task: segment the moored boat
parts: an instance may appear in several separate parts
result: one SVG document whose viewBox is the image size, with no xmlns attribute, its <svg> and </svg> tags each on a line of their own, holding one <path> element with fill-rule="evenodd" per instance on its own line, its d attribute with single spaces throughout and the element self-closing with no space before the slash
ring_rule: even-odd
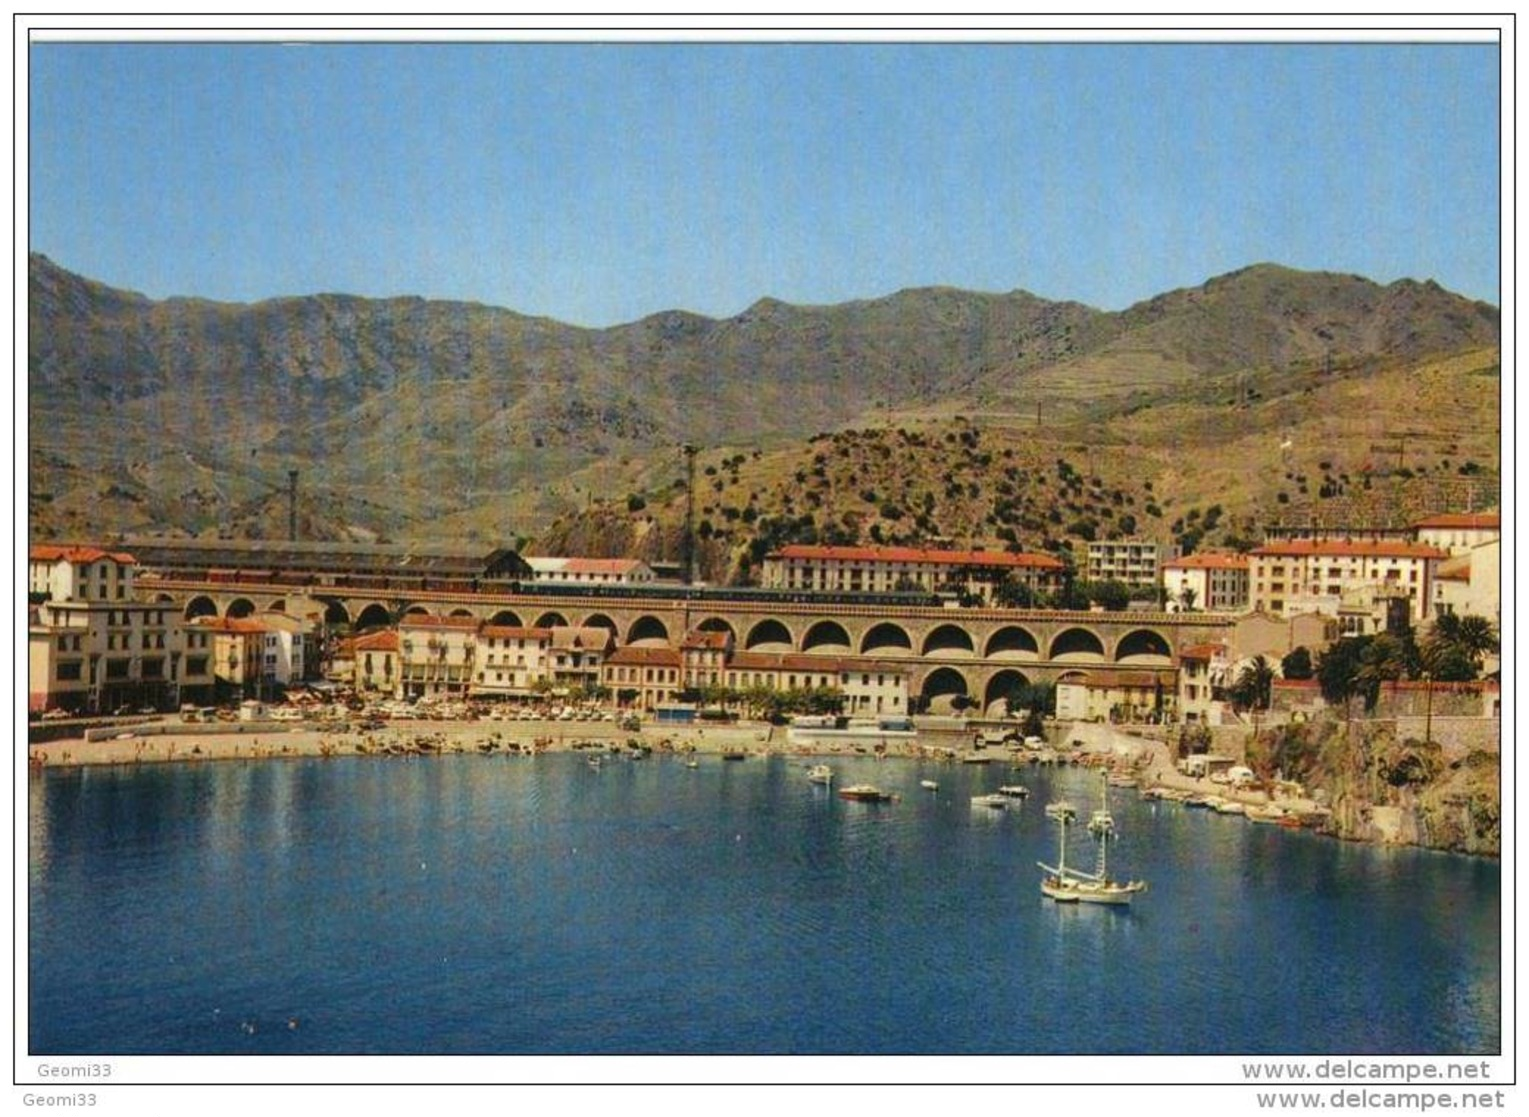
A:
<svg viewBox="0 0 1529 1117">
<path fill-rule="evenodd" d="M 938 790 L 939 785 L 936 781 L 928 779 L 920 780 L 920 787 L 930 790 Z"/>
<path fill-rule="evenodd" d="M 865 802 L 886 802 L 895 801 L 896 795 L 869 784 L 858 784 L 842 788 L 838 792 L 839 797 L 847 800 Z"/>
<path fill-rule="evenodd" d="M 1137 880 L 1121 882 L 1109 878 L 1107 867 L 1107 847 L 1115 835 L 1113 820 L 1109 815 L 1107 801 L 1108 780 L 1101 778 L 1101 807 L 1093 813 L 1090 828 L 1101 819 L 1106 823 L 1097 831 L 1098 845 L 1095 872 L 1089 873 L 1068 867 L 1065 860 L 1066 831 L 1076 817 L 1076 811 L 1068 804 L 1049 803 L 1046 813 L 1058 821 L 1060 836 L 1057 866 L 1036 863 L 1045 871 L 1041 884 L 1041 894 L 1058 902 L 1128 905 L 1135 894 L 1147 890 L 1146 882 Z M 1059 806 L 1066 809 L 1053 812 L 1052 808 Z"/>
<path fill-rule="evenodd" d="M 833 771 L 831 767 L 825 764 L 821 764 L 810 767 L 806 776 L 810 782 L 826 785 L 831 784 L 833 777 Z"/>
<path fill-rule="evenodd" d="M 1246 807 L 1244 812 L 1245 816 L 1249 821 L 1262 824 L 1279 823 L 1287 816 L 1287 812 L 1282 808 L 1274 804 L 1254 804 Z"/>
<path fill-rule="evenodd" d="M 1028 797 L 1030 790 L 1022 785 L 1002 785 L 997 790 L 997 794 L 1010 798 L 1016 798 L 1023 799 Z"/>
<path fill-rule="evenodd" d="M 1009 799 L 1001 794 L 991 793 L 971 797 L 971 803 L 973 807 L 982 807 L 994 809 L 1005 809 L 1008 805 Z"/>
</svg>

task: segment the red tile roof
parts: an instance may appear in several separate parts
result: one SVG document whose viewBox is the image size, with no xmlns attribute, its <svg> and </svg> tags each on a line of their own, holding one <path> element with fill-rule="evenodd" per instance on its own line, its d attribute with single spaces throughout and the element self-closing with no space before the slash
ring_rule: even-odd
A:
<svg viewBox="0 0 1529 1117">
<path fill-rule="evenodd" d="M 658 666 L 679 667 L 681 663 L 681 656 L 678 649 L 663 647 L 623 647 L 612 652 L 605 660 L 606 665 L 627 666 Z"/>
<path fill-rule="evenodd" d="M 481 623 L 478 618 L 469 616 L 449 616 L 443 617 L 426 614 L 412 613 L 404 616 L 399 623 L 399 627 L 424 627 L 470 629 L 476 630 Z"/>
<path fill-rule="evenodd" d="M 396 631 L 385 630 L 368 634 L 355 638 L 352 644 L 353 651 L 391 651 L 395 652 L 399 650 L 399 638 Z"/>
<path fill-rule="evenodd" d="M 1136 689 L 1155 688 L 1158 684 L 1171 691 L 1174 687 L 1176 681 L 1174 671 L 1132 670 L 1098 670 L 1086 672 L 1083 682 L 1084 686 L 1090 689 Z"/>
<path fill-rule="evenodd" d="M 1190 659 L 1208 661 L 1219 655 L 1225 654 L 1227 650 L 1226 645 L 1214 643 L 1207 643 L 1187 647 L 1180 649 L 1179 654 L 1180 659 Z"/>
<path fill-rule="evenodd" d="M 480 631 L 480 635 L 485 638 L 524 639 L 531 639 L 540 640 L 551 639 L 552 629 L 520 626 L 507 626 L 485 625 Z"/>
<path fill-rule="evenodd" d="M 1029 553 L 1014 553 L 998 551 L 965 551 L 891 547 L 857 547 L 792 544 L 782 548 L 768 558 L 830 560 L 846 562 L 877 562 L 963 566 L 990 566 L 1064 568 L 1064 562 L 1052 556 Z"/>
<path fill-rule="evenodd" d="M 1251 554 L 1262 557 L 1294 557 L 1317 556 L 1348 557 L 1386 557 L 1428 559 L 1443 559 L 1449 557 L 1446 552 L 1434 547 L 1415 543 L 1390 541 L 1310 540 L 1306 539 L 1270 543 L 1256 549 Z"/>
<path fill-rule="evenodd" d="M 39 562 L 68 561 L 74 563 L 88 563 L 105 560 L 124 565 L 136 565 L 136 559 L 132 555 L 125 552 L 109 552 L 96 547 L 83 545 L 58 545 L 40 544 L 31 546 L 29 553 L 29 560 Z"/>
<path fill-rule="evenodd" d="M 681 646 L 688 649 L 700 649 L 725 650 L 728 646 L 730 638 L 729 633 L 706 630 L 693 630 L 685 636 Z"/>
<path fill-rule="evenodd" d="M 1493 529 L 1500 530 L 1500 513 L 1446 513 L 1428 517 L 1413 524 L 1414 529 L 1440 528 L 1445 529 L 1450 528 L 1479 529 L 1484 530 Z"/>
<path fill-rule="evenodd" d="M 608 574 L 625 574 L 633 572 L 645 565 L 641 560 L 623 558 L 609 559 L 573 557 L 567 559 L 560 572 L 565 573 Z"/>
<path fill-rule="evenodd" d="M 1249 564 L 1248 556 L 1243 554 L 1233 554 L 1217 552 L 1204 552 L 1184 556 L 1164 562 L 1163 569 L 1247 569 Z"/>
</svg>

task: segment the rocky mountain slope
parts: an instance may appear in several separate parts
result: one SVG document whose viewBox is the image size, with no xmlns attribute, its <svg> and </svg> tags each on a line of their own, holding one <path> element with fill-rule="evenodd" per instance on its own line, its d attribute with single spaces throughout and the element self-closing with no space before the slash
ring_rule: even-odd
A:
<svg viewBox="0 0 1529 1117">
<path fill-rule="evenodd" d="M 542 538 L 556 544 L 585 515 L 609 523 L 627 516 L 626 497 L 640 493 L 649 519 L 627 520 L 625 546 L 670 548 L 680 444 L 703 446 L 706 466 L 744 456 L 726 476 L 750 474 L 755 520 L 831 509 L 842 530 L 868 533 L 879 517 L 883 537 L 937 536 L 1058 541 L 1091 506 L 1098 531 L 1146 504 L 1145 482 L 1175 468 L 1163 440 L 1187 452 L 1186 435 L 1225 443 L 1223 424 L 1268 439 L 1309 414 L 1299 394 L 1424 366 L 1424 357 L 1488 350 L 1498 344 L 1498 310 L 1410 280 L 1392 284 L 1260 265 L 1113 314 L 1020 292 L 998 295 L 932 288 L 828 307 L 797 307 L 767 299 L 723 321 L 674 310 L 609 330 L 586 330 L 483 305 L 322 295 L 238 305 L 191 299 L 153 300 L 100 285 L 34 254 L 29 261 L 29 511 L 36 535 L 98 535 L 115 530 L 275 535 L 286 530 L 286 470 L 301 470 L 300 522 L 304 537 Z M 1054 495 L 1037 483 L 1025 508 L 1019 477 L 1051 473 L 1061 457 L 1088 480 L 1090 506 L 1075 490 L 1064 523 L 1024 529 Z M 716 533 L 747 524 L 748 493 L 714 492 L 702 503 Z M 804 441 L 815 434 L 918 429 L 920 441 L 866 446 Z M 752 543 L 735 536 L 713 546 L 719 571 L 733 568 Z M 1361 405 L 1376 431 L 1366 444 L 1387 442 L 1387 411 Z M 877 466 L 908 462 L 906 483 Z M 1409 410 L 1396 411 L 1396 423 L 1430 423 Z M 1473 447 L 1473 461 L 1490 473 L 1496 461 Z M 880 517 L 887 500 L 899 501 L 903 518 Z M 947 446 L 979 462 L 962 472 Z M 966 447 L 967 426 L 987 443 Z M 1301 497 L 1292 472 L 1287 501 Z M 796 482 L 799 471 L 829 488 Z"/>
</svg>

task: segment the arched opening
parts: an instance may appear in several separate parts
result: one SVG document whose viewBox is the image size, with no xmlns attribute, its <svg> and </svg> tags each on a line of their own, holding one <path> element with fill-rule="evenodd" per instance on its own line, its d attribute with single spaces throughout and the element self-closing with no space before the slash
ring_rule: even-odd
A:
<svg viewBox="0 0 1529 1117">
<path fill-rule="evenodd" d="M 470 609 L 464 608 L 459 608 L 452 611 L 450 615 L 452 617 L 464 617 L 471 618 L 475 616 Z"/>
<path fill-rule="evenodd" d="M 161 592 L 154 597 L 155 604 L 173 603 L 175 599 L 169 594 Z"/>
<path fill-rule="evenodd" d="M 602 628 L 608 630 L 614 638 L 619 635 L 619 629 L 615 621 L 605 614 L 595 613 L 587 617 L 583 622 L 583 627 L 594 628 Z"/>
<path fill-rule="evenodd" d="M 272 612 L 285 612 L 287 606 L 285 599 L 276 599 L 267 606 L 265 611 Z"/>
<path fill-rule="evenodd" d="M 728 636 L 731 642 L 736 643 L 736 632 L 728 621 L 720 617 L 710 617 L 701 621 L 697 627 L 700 631 L 724 633 Z"/>
<path fill-rule="evenodd" d="M 565 616 L 557 612 L 547 612 L 539 616 L 531 626 L 535 628 L 545 628 L 568 627 L 568 622 Z"/>
<path fill-rule="evenodd" d="M 251 616 L 256 610 L 253 602 L 245 598 L 236 598 L 230 603 L 225 611 L 225 618 L 243 618 Z"/>
<path fill-rule="evenodd" d="M 210 616 L 217 617 L 218 609 L 214 601 L 206 595 L 196 595 L 187 603 L 183 616 L 187 621 L 203 616 Z"/>
<path fill-rule="evenodd" d="M 1039 656 L 1039 645 L 1035 637 L 1027 630 L 1019 626 L 1003 626 L 988 638 L 984 655 L 988 658 L 1008 659 L 1015 658 L 1033 658 Z"/>
<path fill-rule="evenodd" d="M 985 688 L 983 706 L 986 718 L 1001 718 L 1009 716 L 1011 701 L 1015 712 L 1019 711 L 1019 694 L 1031 682 L 1023 673 L 1012 669 L 1005 669 L 995 673 L 989 680 Z"/>
<path fill-rule="evenodd" d="M 669 643 L 669 632 L 663 622 L 654 616 L 646 615 L 634 622 L 628 632 L 627 645 L 635 647 L 666 647 Z"/>
<path fill-rule="evenodd" d="M 975 648 L 971 637 L 964 629 L 952 624 L 943 624 L 932 630 L 923 642 L 922 655 L 956 655 L 971 656 L 975 654 Z"/>
<path fill-rule="evenodd" d="M 330 600 L 325 602 L 324 623 L 328 626 L 341 626 L 350 625 L 351 619 L 348 611 L 343 603 L 337 600 Z"/>
<path fill-rule="evenodd" d="M 493 614 L 489 622 L 492 626 L 513 627 L 523 627 L 521 617 L 512 611 L 508 610 L 499 610 Z"/>
<path fill-rule="evenodd" d="M 832 620 L 823 620 L 812 625 L 803 637 L 802 651 L 811 653 L 832 654 L 846 654 L 852 652 L 853 646 L 849 635 L 842 625 Z"/>
<path fill-rule="evenodd" d="M 1103 662 L 1105 653 L 1103 644 L 1097 635 L 1086 629 L 1075 627 L 1059 632 L 1051 642 L 1048 659 L 1063 662 L 1081 662 L 1092 663 Z"/>
<path fill-rule="evenodd" d="M 911 655 L 913 651 L 913 644 L 908 632 L 898 625 L 890 622 L 880 622 L 867 631 L 861 645 L 861 654 L 884 656 Z"/>
<path fill-rule="evenodd" d="M 424 604 L 412 604 L 405 609 L 403 615 L 405 618 L 418 615 L 427 616 L 431 616 L 430 610 Z"/>
<path fill-rule="evenodd" d="M 970 701 L 966 679 L 960 672 L 948 667 L 942 667 L 930 673 L 925 679 L 920 694 L 921 709 L 926 713 L 950 715 L 959 713 L 968 708 Z"/>
<path fill-rule="evenodd" d="M 359 632 L 390 626 L 393 621 L 388 609 L 384 605 L 377 603 L 372 603 L 364 607 L 354 622 L 354 629 Z"/>
<path fill-rule="evenodd" d="M 1137 664 L 1145 666 L 1172 666 L 1171 648 L 1167 640 L 1158 632 L 1147 629 L 1139 629 L 1126 634 L 1117 644 L 1115 658 L 1116 662 Z"/>
<path fill-rule="evenodd" d="M 788 652 L 794 650 L 795 645 L 791 634 L 784 624 L 774 619 L 767 619 L 756 624 L 749 632 L 745 642 L 745 650 L 768 652 Z"/>
</svg>

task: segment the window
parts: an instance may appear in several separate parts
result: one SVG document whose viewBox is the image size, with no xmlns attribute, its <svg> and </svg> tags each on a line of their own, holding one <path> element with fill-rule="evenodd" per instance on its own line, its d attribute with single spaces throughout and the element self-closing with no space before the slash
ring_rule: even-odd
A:
<svg viewBox="0 0 1529 1117">
<path fill-rule="evenodd" d="M 82 663 L 78 660 L 68 662 L 60 662 L 57 666 L 57 680 L 62 681 L 79 681 L 82 677 Z"/>
</svg>

